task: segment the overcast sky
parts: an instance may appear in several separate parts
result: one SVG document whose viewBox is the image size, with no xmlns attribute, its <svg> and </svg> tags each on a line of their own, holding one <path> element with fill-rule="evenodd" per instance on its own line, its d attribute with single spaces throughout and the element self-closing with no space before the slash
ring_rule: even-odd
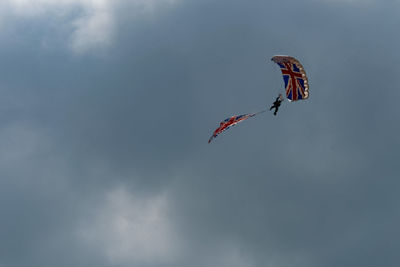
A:
<svg viewBox="0 0 400 267">
<path fill-rule="evenodd" d="M 395 0 L 274 0 L 268 1 L 202 0 L 1 0 L 0 9 L 0 267 L 114 267 L 293 267 L 336 267 L 399 266 L 400 183 L 399 178 L 400 123 L 399 89 L 400 57 L 400 2 Z M 276 117 L 268 112 L 248 120 L 224 133 L 207 145 L 208 139 L 221 120 L 232 115 L 259 111 L 269 106 L 284 88 L 279 68 L 269 60 L 275 53 L 292 55 L 301 61 L 309 77 L 309 100 L 294 103 L 284 102 Z"/>
</svg>

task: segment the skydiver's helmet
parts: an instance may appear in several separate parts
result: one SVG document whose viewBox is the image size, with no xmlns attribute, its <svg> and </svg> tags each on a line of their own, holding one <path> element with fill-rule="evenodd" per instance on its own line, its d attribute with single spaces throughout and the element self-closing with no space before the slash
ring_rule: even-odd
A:
<svg viewBox="0 0 400 267">
<path fill-rule="evenodd" d="M 282 101 L 284 100 L 283 96 L 280 92 L 279 96 L 279 100 Z"/>
</svg>

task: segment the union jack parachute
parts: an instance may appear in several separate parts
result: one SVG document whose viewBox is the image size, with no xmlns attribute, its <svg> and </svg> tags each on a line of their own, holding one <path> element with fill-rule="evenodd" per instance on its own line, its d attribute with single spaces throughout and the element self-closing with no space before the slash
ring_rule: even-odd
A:
<svg viewBox="0 0 400 267">
<path fill-rule="evenodd" d="M 294 57 L 278 55 L 271 58 L 271 60 L 278 64 L 280 68 L 282 73 L 285 86 L 285 90 L 286 96 L 289 101 L 294 101 L 307 99 L 309 96 L 309 85 L 307 76 L 303 67 L 300 62 L 296 59 Z"/>
</svg>

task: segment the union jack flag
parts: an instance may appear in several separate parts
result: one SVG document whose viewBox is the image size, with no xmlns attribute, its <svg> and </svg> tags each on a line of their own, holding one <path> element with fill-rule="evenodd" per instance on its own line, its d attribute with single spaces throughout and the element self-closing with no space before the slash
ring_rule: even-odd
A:
<svg viewBox="0 0 400 267">
<path fill-rule="evenodd" d="M 230 117 L 220 122 L 220 126 L 215 130 L 213 134 L 208 141 L 209 144 L 212 140 L 212 139 L 216 137 L 221 133 L 240 122 L 245 120 L 258 114 L 259 113 L 250 113 L 252 114 L 247 114 L 235 116 Z"/>
<path fill-rule="evenodd" d="M 286 56 L 275 56 L 271 59 L 278 64 L 281 70 L 283 77 L 285 85 L 285 89 L 286 95 L 289 101 L 295 101 L 305 99 L 307 99 L 309 95 L 308 90 L 308 80 L 305 72 L 302 66 L 299 61 L 292 57 Z"/>
</svg>

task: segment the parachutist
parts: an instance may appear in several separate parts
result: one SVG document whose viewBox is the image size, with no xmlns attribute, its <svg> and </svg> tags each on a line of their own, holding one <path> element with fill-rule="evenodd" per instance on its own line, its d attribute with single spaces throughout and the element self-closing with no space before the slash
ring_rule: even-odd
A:
<svg viewBox="0 0 400 267">
<path fill-rule="evenodd" d="M 274 114 L 276 117 L 280 104 L 281 106 L 281 103 L 283 100 L 282 94 L 279 94 L 279 95 L 276 99 L 272 106 L 271 106 L 269 110 L 273 110 L 271 109 L 275 108 Z"/>
</svg>

